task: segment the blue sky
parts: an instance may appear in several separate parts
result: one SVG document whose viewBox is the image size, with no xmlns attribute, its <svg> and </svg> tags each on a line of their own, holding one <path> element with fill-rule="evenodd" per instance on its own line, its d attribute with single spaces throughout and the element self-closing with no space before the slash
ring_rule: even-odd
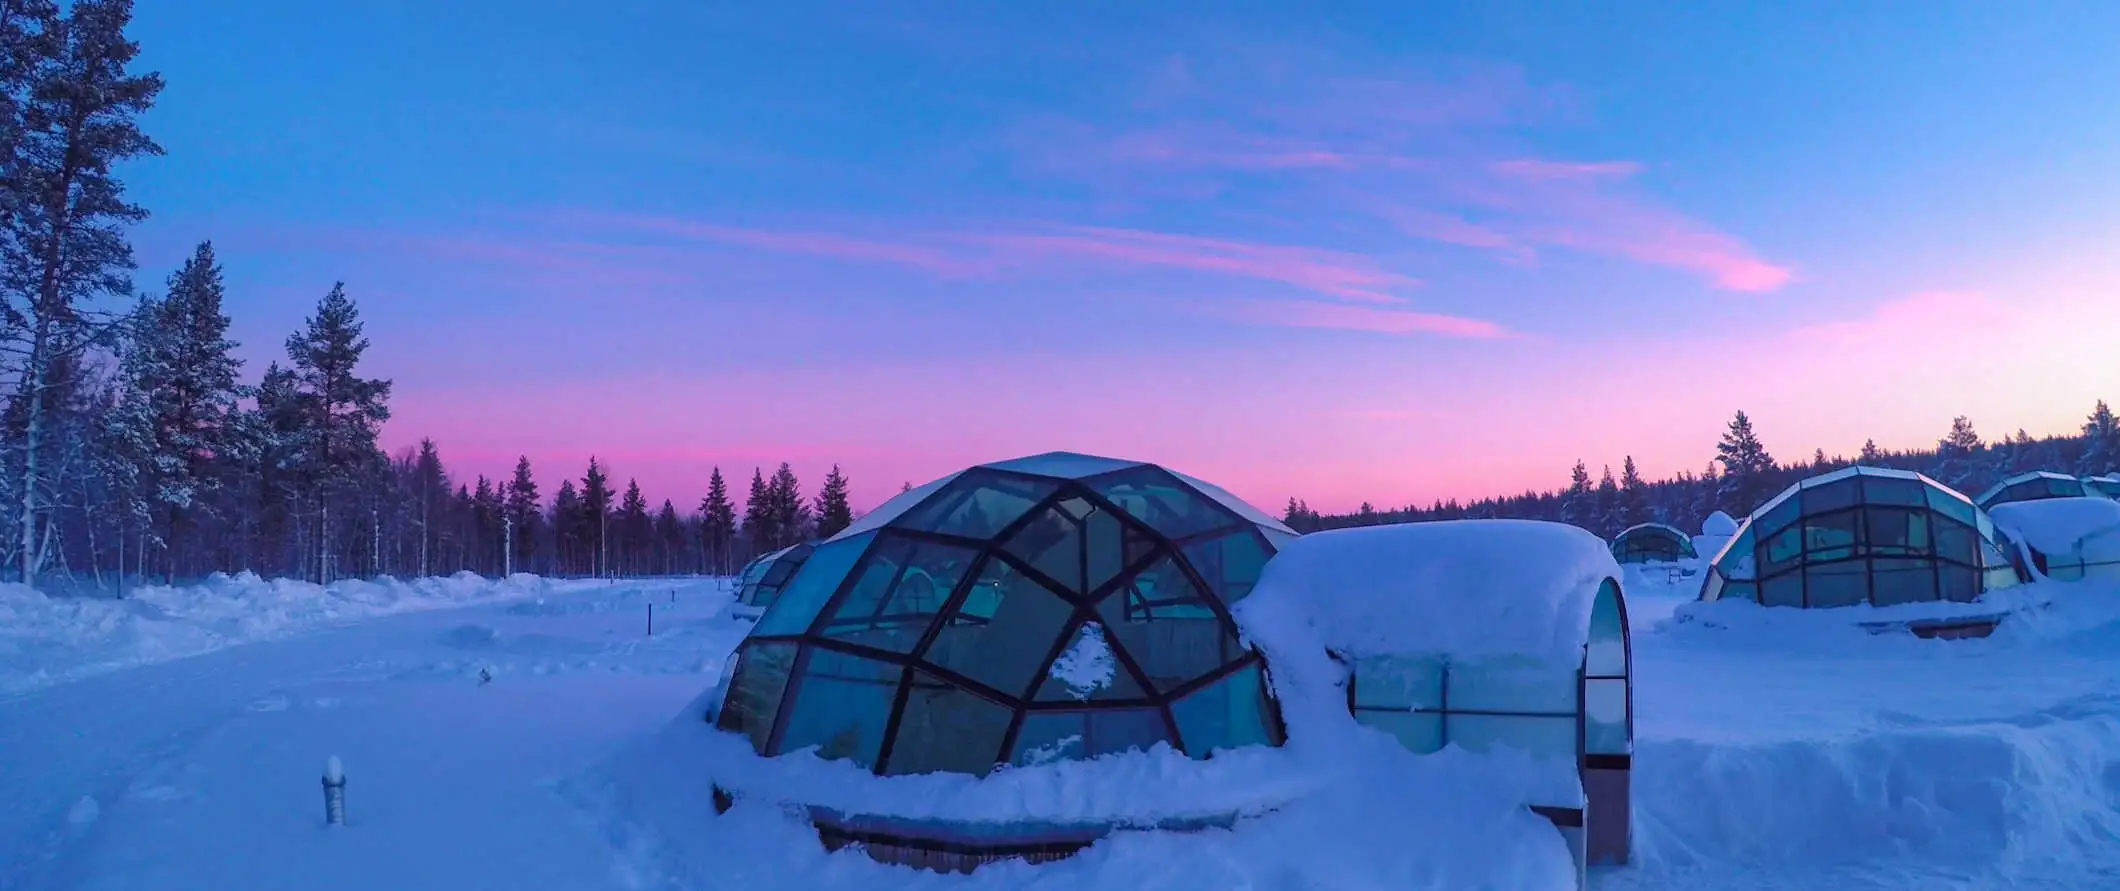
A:
<svg viewBox="0 0 2120 891">
<path fill-rule="evenodd" d="M 214 238 L 228 267 L 237 333 L 261 364 L 333 280 L 344 279 L 369 320 L 375 370 L 399 381 L 393 446 L 432 434 L 461 469 L 498 474 L 521 451 L 570 471 L 593 451 L 673 497 L 695 497 L 706 467 L 792 460 L 813 478 L 834 460 L 881 495 L 964 464 L 1061 447 L 1170 462 L 1270 504 L 1295 494 L 1335 507 L 1553 486 L 1577 457 L 1598 465 L 1635 453 L 1652 475 L 1700 467 L 1727 413 L 1746 407 L 1782 453 L 1924 443 L 1965 412 L 1986 432 L 2060 432 L 2120 375 L 2111 351 L 2120 196 L 2120 65 L 2103 38 L 2120 31 L 2120 8 L 2107 4 L 1369 4 L 896 4 L 884 5 L 637 3 L 596 17 L 578 3 L 200 3 L 142 5 L 134 34 L 170 84 L 147 124 L 170 153 L 128 174 L 154 219 L 138 232 L 143 286 L 157 284 L 196 239 Z M 1940 342 L 1962 350 L 1982 355 L 1916 374 Z"/>
</svg>

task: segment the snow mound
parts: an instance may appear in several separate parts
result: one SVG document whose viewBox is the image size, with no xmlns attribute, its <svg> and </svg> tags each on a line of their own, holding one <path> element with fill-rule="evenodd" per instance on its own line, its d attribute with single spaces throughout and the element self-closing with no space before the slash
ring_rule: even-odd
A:
<svg viewBox="0 0 2120 891">
<path fill-rule="evenodd" d="M 53 598 L 21 584 L 0 584 L 0 694 L 19 693 L 121 668 L 197 655 L 235 645 L 285 637 L 330 625 L 400 613 L 544 595 L 555 590 L 544 578 L 522 574 L 495 581 L 464 572 L 448 578 L 344 580 L 326 586 L 286 579 L 266 580 L 248 572 L 233 576 L 216 574 L 195 585 L 143 587 L 125 599 Z"/>
<path fill-rule="evenodd" d="M 1475 657 L 1520 655 L 1558 664 L 1579 663 L 1598 585 L 1623 574 L 1603 541 L 1585 530 L 1563 524 L 1520 520 L 1468 520 L 1366 527 L 1314 533 L 1286 544 L 1267 566 L 1245 605 L 1291 603 L 1290 620 L 1314 627 L 1327 649 L 1353 656 L 1433 652 Z"/>
<path fill-rule="evenodd" d="M 2012 539 L 2027 544 L 2042 553 L 2059 555 L 2072 552 L 2094 535 L 2120 528 L 2120 502 L 2101 497 L 2075 497 L 2012 502 L 1999 505 L 1989 511 L 1997 527 Z"/>
<path fill-rule="evenodd" d="M 1703 521 L 1701 534 L 1705 536 L 1716 536 L 1727 538 L 1735 536 L 1738 530 L 1739 523 L 1727 513 L 1719 509 L 1709 514 Z"/>
</svg>

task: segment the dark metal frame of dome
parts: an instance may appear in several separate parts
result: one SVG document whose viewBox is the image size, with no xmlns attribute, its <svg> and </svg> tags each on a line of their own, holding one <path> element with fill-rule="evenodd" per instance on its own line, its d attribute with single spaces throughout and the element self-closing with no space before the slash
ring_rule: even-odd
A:
<svg viewBox="0 0 2120 891">
<path fill-rule="evenodd" d="M 763 643 L 798 647 L 777 697 L 771 728 L 759 751 L 778 754 L 814 651 L 824 650 L 902 669 L 871 770 L 888 773 L 918 676 L 924 674 L 1012 712 L 993 761 L 1008 764 L 1030 716 L 1154 708 L 1173 747 L 1198 757 L 1207 753 L 1188 750 L 1173 706 L 1184 698 L 1257 666 L 1261 671 L 1259 696 L 1270 744 L 1279 745 L 1286 735 L 1276 704 L 1265 692 L 1262 655 L 1243 645 L 1223 591 L 1203 577 L 1184 548 L 1236 534 L 1249 534 L 1267 558 L 1278 549 L 1257 523 L 1180 476 L 1156 465 L 1132 463 L 1103 472 L 1067 477 L 981 465 L 957 475 L 900 514 L 860 533 L 876 535 L 849 566 L 800 633 L 755 634 L 742 643 L 739 660 Z M 1142 695 L 1123 699 L 1041 701 L 1037 692 L 1084 623 L 1108 624 L 1098 607 L 1139 580 L 1143 572 L 1168 558 L 1212 613 L 1221 637 L 1236 647 L 1220 666 L 1162 691 L 1114 634 L 1106 637 L 1114 658 Z M 1072 608 L 1057 638 L 1037 664 L 1023 692 L 1009 692 L 926 658 L 943 629 L 956 619 L 987 568 L 998 562 L 1031 581 Z M 889 539 L 938 544 L 973 552 L 961 574 L 912 647 L 904 653 L 828 636 L 823 631 L 862 577 L 860 567 Z M 1122 556 L 1135 541 L 1148 544 L 1108 579 L 1080 594 L 1007 549 L 1018 533 L 1065 502 L 1079 499 L 1119 520 Z M 910 528 L 895 524 L 926 509 L 958 485 L 974 487 L 993 480 L 1053 487 L 1018 516 L 989 534 L 975 537 Z M 1174 538 L 1098 491 L 1096 483 L 1127 474 L 1155 474 L 1159 484 L 1176 487 L 1226 517 L 1226 522 Z M 734 731 L 738 708 L 724 708 L 717 726 Z M 740 662 L 731 683 L 732 695 L 744 668 Z"/>
</svg>

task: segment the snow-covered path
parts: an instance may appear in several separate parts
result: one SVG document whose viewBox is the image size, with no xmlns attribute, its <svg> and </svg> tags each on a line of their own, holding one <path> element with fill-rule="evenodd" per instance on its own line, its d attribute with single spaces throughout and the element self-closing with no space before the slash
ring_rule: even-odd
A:
<svg viewBox="0 0 2120 891">
<path fill-rule="evenodd" d="M 613 885 L 610 851 L 559 797 L 536 783 L 578 772 L 613 744 L 663 724 L 710 680 L 745 627 L 721 615 L 729 599 L 720 582 L 624 583 L 531 601 L 404 615 L 102 675 L 0 702 L 0 889 L 119 888 L 593 888 Z M 347 762 L 349 828 L 321 829 L 321 765 L 333 753 Z M 648 602 L 658 602 L 656 635 L 644 637 Z"/>
</svg>

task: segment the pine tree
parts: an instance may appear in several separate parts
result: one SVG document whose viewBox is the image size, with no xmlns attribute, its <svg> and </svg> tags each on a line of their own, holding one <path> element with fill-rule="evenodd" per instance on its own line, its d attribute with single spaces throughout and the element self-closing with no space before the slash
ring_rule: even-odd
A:
<svg viewBox="0 0 2120 891">
<path fill-rule="evenodd" d="M 1812 463 L 1812 469 L 1814 474 L 1823 472 L 1829 463 L 1828 457 L 1822 448 L 1817 448 L 1814 452 Z"/>
<path fill-rule="evenodd" d="M 768 483 L 768 491 L 774 514 L 774 522 L 781 535 L 780 546 L 794 544 L 807 539 L 812 519 L 811 512 L 801 493 L 799 481 L 788 463 L 783 462 Z"/>
<path fill-rule="evenodd" d="M 1620 524 L 1621 504 L 1621 494 L 1609 464 L 1605 465 L 1595 494 L 1594 532 L 1608 539 L 1624 527 Z"/>
<path fill-rule="evenodd" d="M 504 507 L 501 495 L 490 479 L 481 474 L 476 476 L 471 502 L 473 535 L 471 540 L 472 570 L 482 575 L 497 575 L 499 570 L 503 530 L 502 516 Z"/>
<path fill-rule="evenodd" d="M 512 551 L 505 563 L 512 563 L 516 569 L 527 566 L 536 555 L 536 532 L 539 515 L 539 493 L 529 460 L 525 454 L 519 457 L 512 479 L 506 484 L 504 496 L 504 519 Z"/>
<path fill-rule="evenodd" d="M 2098 400 L 2082 429 L 2085 441 L 2085 451 L 2076 466 L 2077 473 L 2087 476 L 2098 476 L 2112 472 L 2120 463 L 2120 423 L 2105 401 Z"/>
<path fill-rule="evenodd" d="M 657 513 L 654 526 L 659 554 L 659 575 L 675 575 L 677 558 L 683 547 L 684 539 L 683 525 L 671 500 L 666 499 Z"/>
<path fill-rule="evenodd" d="M 582 526 L 593 567 L 593 574 L 599 577 L 611 576 L 609 537 L 609 521 L 614 493 L 611 488 L 607 473 L 592 455 L 582 483 L 579 521 Z"/>
<path fill-rule="evenodd" d="M 653 535 L 652 519 L 648 513 L 647 502 L 637 481 L 629 478 L 629 483 L 622 499 L 619 518 L 621 530 L 621 572 L 629 574 L 641 574 L 652 547 Z"/>
<path fill-rule="evenodd" d="M 1768 497 L 1776 464 L 1757 437 L 1748 416 L 1742 411 L 1737 411 L 1718 447 L 1717 459 L 1723 466 L 1719 499 L 1723 504 L 1735 506 L 1748 513 Z"/>
<path fill-rule="evenodd" d="M 17 385 L 21 436 L 15 497 L 20 499 L 16 532 L 20 580 L 34 585 L 55 541 L 47 525 L 51 508 L 53 443 L 47 440 L 60 367 L 91 347 L 98 339 L 85 303 L 130 294 L 133 257 L 123 227 L 146 217 L 146 210 L 127 201 L 114 169 L 134 157 L 160 155 L 161 149 L 136 126 L 163 86 L 159 75 L 128 73 L 139 47 L 123 34 L 132 17 L 130 0 L 75 0 L 63 16 L 52 2 L 10 4 L 11 15 L 0 27 L 8 57 L 0 67 L 10 94 L 21 98 L 3 125 L 7 153 L 0 197 L 0 289 L 7 301 L 0 332 L 15 342 L 10 352 L 21 359 L 4 377 Z"/>
<path fill-rule="evenodd" d="M 418 574 L 423 577 L 434 575 L 433 557 L 439 540 L 441 519 L 445 516 L 451 485 L 435 444 L 431 439 L 423 438 L 419 444 L 414 466 L 410 494 L 413 500 L 413 517 L 419 531 L 417 548 Z"/>
<path fill-rule="evenodd" d="M 1954 417 L 1950 432 L 1939 441 L 1935 462 L 1939 477 L 1945 484 L 1964 491 L 1979 491 L 1972 486 L 1982 483 L 1978 459 L 1984 447 L 1972 424 L 1966 416 Z"/>
<path fill-rule="evenodd" d="M 756 553 L 765 554 L 778 549 L 781 533 L 777 526 L 777 517 L 772 498 L 772 494 L 758 468 L 754 468 L 754 475 L 747 500 L 743 528 Z"/>
<path fill-rule="evenodd" d="M 1561 516 L 1563 522 L 1586 529 L 1595 522 L 1593 514 L 1595 509 L 1591 479 L 1584 461 L 1578 460 L 1572 469 L 1570 485 L 1561 498 Z"/>
<path fill-rule="evenodd" d="M 734 568 L 729 560 L 736 527 L 733 506 L 729 499 L 725 481 L 717 466 L 711 472 L 708 491 L 700 506 L 700 526 L 704 551 L 709 564 L 708 571 L 712 574 L 729 574 Z"/>
<path fill-rule="evenodd" d="M 1862 466 L 1877 467 L 1885 467 L 1883 454 L 1879 449 L 1873 439 L 1866 439 L 1857 462 Z"/>
<path fill-rule="evenodd" d="M 580 497 L 571 479 L 564 479 L 553 500 L 551 523 L 555 531 L 556 559 L 560 572 L 567 574 L 582 574 L 582 567 L 588 563 L 589 546 L 593 538 L 592 524 L 588 519 Z"/>
<path fill-rule="evenodd" d="M 1290 496 L 1282 518 L 1284 524 L 1294 529 L 1303 516 L 1297 498 Z"/>
<path fill-rule="evenodd" d="M 390 380 L 360 378 L 356 368 L 369 343 L 363 335 L 358 313 L 340 282 L 325 296 L 302 332 L 289 337 L 286 345 L 303 414 L 301 474 L 317 509 L 317 577 L 322 581 L 333 579 L 331 502 L 349 489 L 361 467 L 373 457 L 380 425 L 389 418 Z"/>
<path fill-rule="evenodd" d="M 1717 461 L 1711 459 L 1708 463 L 1699 479 L 1698 489 L 1695 494 L 1694 515 L 1702 521 L 1718 510 L 1723 510 L 1722 483 Z"/>
<path fill-rule="evenodd" d="M 1621 476 L 1619 481 L 1621 510 L 1618 521 L 1620 530 L 1651 520 L 1648 503 L 1647 484 L 1640 475 L 1635 460 L 1629 455 L 1624 457 Z"/>
<path fill-rule="evenodd" d="M 829 538 L 852 524 L 852 515 L 848 482 L 838 465 L 834 464 L 817 496 L 814 506 L 817 526 L 816 536 L 821 539 Z"/>
</svg>

